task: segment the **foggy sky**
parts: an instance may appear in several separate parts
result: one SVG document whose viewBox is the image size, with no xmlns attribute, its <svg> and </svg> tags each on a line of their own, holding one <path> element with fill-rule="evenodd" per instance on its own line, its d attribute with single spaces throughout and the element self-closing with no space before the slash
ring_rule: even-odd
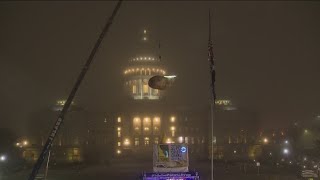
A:
<svg viewBox="0 0 320 180">
<path fill-rule="evenodd" d="M 123 95 L 119 89 L 123 88 L 123 71 L 129 59 L 136 56 L 134 50 L 140 38 L 139 32 L 146 28 L 151 32 L 151 39 L 161 40 L 161 53 L 163 62 L 171 73 L 177 74 L 178 78 L 167 100 L 168 104 L 180 104 L 195 107 L 209 107 L 210 90 L 209 85 L 209 71 L 207 57 L 208 23 L 208 9 L 212 9 L 213 39 L 217 75 L 216 84 L 218 98 L 229 98 L 238 106 L 258 113 L 263 125 L 270 127 L 276 125 L 285 125 L 294 120 L 306 121 L 320 111 L 319 103 L 320 97 L 320 65 L 319 61 L 320 43 L 320 3 L 316 2 L 211 2 L 207 1 L 203 2 L 188 1 L 184 2 L 125 2 L 124 2 L 108 34 L 105 38 L 83 83 L 75 99 L 76 103 L 93 112 L 106 112 L 116 105 L 123 103 Z M 63 99 L 67 97 L 100 32 L 116 3 L 112 2 L 36 2 L 0 2 L 0 76 L 1 84 L 0 119 L 1 127 L 7 127 L 23 132 L 31 113 L 50 106 L 58 99 Z"/>
</svg>

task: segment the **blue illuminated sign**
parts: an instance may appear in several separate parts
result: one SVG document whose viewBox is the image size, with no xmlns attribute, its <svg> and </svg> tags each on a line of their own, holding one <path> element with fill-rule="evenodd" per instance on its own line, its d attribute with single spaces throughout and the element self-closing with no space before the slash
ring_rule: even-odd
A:
<svg viewBox="0 0 320 180">
<path fill-rule="evenodd" d="M 185 153 L 187 151 L 186 147 L 182 146 L 184 147 L 180 147 L 182 148 L 180 149 L 182 153 Z"/>
</svg>

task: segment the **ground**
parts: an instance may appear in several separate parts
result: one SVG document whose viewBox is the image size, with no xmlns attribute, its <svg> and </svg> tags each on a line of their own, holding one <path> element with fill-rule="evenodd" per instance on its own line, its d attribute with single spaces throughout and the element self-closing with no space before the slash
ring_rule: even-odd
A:
<svg viewBox="0 0 320 180">
<path fill-rule="evenodd" d="M 48 176 L 47 180 L 107 180 L 111 179 L 124 180 L 131 180 L 138 179 L 139 175 L 140 174 L 145 171 L 152 171 L 152 162 L 139 162 L 139 163 L 132 161 L 113 161 L 108 165 L 92 165 L 85 167 L 80 168 L 72 166 L 62 168 L 60 167 L 52 167 L 49 169 Z M 231 164 L 227 166 L 223 163 L 217 164 L 215 166 L 215 180 L 297 180 L 296 172 L 293 168 L 283 167 L 279 167 L 261 166 L 259 170 L 259 176 L 257 167 L 253 166 L 248 167 L 245 174 L 240 168 L 240 164 Z M 190 170 L 197 170 L 200 174 L 201 180 L 209 180 L 211 176 L 210 175 L 210 161 L 195 161 L 190 166 Z M 0 177 L 1 180 L 27 180 L 31 169 L 27 169 L 20 172 Z"/>
</svg>

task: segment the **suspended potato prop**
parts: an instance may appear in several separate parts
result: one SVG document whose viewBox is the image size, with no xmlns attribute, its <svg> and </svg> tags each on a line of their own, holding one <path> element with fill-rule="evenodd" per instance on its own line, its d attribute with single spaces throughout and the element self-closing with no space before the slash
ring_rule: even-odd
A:
<svg viewBox="0 0 320 180">
<path fill-rule="evenodd" d="M 176 77 L 175 75 L 169 76 L 164 76 L 156 75 L 149 79 L 148 83 L 149 87 L 154 88 L 152 89 L 164 90 L 168 87 L 170 87 L 174 81 L 175 77 Z"/>
</svg>

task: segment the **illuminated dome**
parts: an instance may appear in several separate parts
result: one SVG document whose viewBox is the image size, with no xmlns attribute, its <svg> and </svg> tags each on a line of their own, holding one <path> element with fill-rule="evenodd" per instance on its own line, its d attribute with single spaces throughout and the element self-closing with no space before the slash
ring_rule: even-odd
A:
<svg viewBox="0 0 320 180">
<path fill-rule="evenodd" d="M 161 93 L 159 90 L 150 88 L 148 85 L 148 80 L 152 77 L 156 75 L 166 75 L 166 70 L 161 64 L 161 59 L 154 55 L 154 50 L 152 49 L 152 45 L 149 41 L 146 29 L 143 32 L 143 37 L 141 40 L 141 44 L 139 44 L 139 50 L 138 54 L 130 59 L 127 67 L 123 71 L 125 78 L 125 83 L 126 89 L 132 98 L 137 100 L 139 99 L 143 99 L 156 100 L 161 98 Z"/>
</svg>

